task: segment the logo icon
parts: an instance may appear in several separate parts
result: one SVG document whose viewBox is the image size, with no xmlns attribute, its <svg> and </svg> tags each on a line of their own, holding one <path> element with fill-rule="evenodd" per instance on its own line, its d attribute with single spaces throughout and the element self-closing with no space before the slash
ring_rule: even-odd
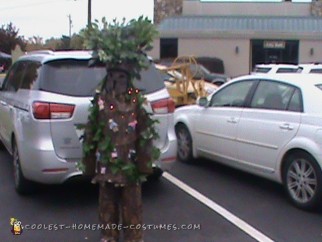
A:
<svg viewBox="0 0 322 242">
<path fill-rule="evenodd" d="M 15 218 L 10 218 L 11 231 L 13 235 L 21 235 L 23 231 L 23 226 L 21 225 L 21 221 Z"/>
</svg>

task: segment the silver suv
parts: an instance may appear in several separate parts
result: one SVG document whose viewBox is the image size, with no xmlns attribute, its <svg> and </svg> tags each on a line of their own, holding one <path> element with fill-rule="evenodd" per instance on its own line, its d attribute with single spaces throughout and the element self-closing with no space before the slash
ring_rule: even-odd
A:
<svg viewBox="0 0 322 242">
<path fill-rule="evenodd" d="M 81 131 L 76 127 L 87 122 L 89 106 L 98 84 L 106 73 L 104 66 L 89 67 L 88 64 L 92 53 L 88 51 L 67 51 L 63 52 L 39 51 L 22 56 L 15 62 L 8 72 L 1 86 L 0 95 L 0 139 L 13 158 L 15 187 L 17 192 L 23 194 L 31 191 L 35 182 L 46 184 L 60 184 L 75 176 L 83 175 L 77 168 L 76 164 L 82 158 Z M 146 107 L 159 122 L 157 127 L 160 137 L 154 144 L 161 149 L 160 160 L 154 162 L 155 170 L 154 177 L 160 177 L 163 170 L 167 170 L 176 158 L 176 139 L 173 121 L 174 104 L 155 66 L 151 63 L 148 69 L 141 73 L 141 81 L 135 81 L 136 87 L 142 90 L 148 101 Z"/>
</svg>

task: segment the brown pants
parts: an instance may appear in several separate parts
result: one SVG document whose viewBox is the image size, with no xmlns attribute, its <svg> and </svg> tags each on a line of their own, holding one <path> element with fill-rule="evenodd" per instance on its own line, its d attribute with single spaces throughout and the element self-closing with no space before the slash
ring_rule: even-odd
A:
<svg viewBox="0 0 322 242">
<path fill-rule="evenodd" d="M 142 209 L 141 184 L 128 184 L 122 187 L 115 187 L 113 183 L 104 183 L 100 184 L 99 195 L 99 216 L 101 224 L 105 227 L 102 231 L 103 238 L 110 242 L 115 242 L 119 240 L 121 229 L 124 233 L 124 242 L 143 242 L 143 233 L 140 227 L 142 224 Z"/>
</svg>

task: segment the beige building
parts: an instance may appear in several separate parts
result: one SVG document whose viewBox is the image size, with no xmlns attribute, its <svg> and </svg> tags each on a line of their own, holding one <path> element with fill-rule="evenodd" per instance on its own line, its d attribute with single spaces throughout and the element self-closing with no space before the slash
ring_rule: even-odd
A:
<svg viewBox="0 0 322 242">
<path fill-rule="evenodd" d="M 191 0 L 183 0 L 182 16 L 166 17 L 158 26 L 160 37 L 155 40 L 153 50 L 149 54 L 156 59 L 171 58 L 184 55 L 205 56 L 216 57 L 223 60 L 226 74 L 232 77 L 249 73 L 255 64 L 264 63 L 287 63 L 322 62 L 322 20 L 320 16 L 322 3 L 318 1 L 311 3 L 303 3 L 286 1 L 282 2 L 230 2 Z"/>
</svg>

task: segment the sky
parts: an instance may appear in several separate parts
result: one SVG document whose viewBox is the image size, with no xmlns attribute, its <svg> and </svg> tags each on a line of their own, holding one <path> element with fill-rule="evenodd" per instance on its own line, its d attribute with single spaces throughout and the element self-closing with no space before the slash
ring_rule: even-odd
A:
<svg viewBox="0 0 322 242">
<path fill-rule="evenodd" d="M 69 36 L 70 30 L 72 34 L 78 32 L 87 25 L 88 0 L 0 0 L 0 26 L 11 23 L 19 30 L 18 34 L 25 37 L 27 39 L 34 36 L 41 37 L 45 40 L 52 37 L 56 38 L 60 38 L 64 35 Z M 137 18 L 142 15 L 153 21 L 153 14 L 154 0 L 92 0 L 92 22 L 96 19 L 100 21 L 105 16 L 110 23 L 115 18 L 120 21 L 124 18 L 128 21 L 134 18 Z"/>
</svg>

